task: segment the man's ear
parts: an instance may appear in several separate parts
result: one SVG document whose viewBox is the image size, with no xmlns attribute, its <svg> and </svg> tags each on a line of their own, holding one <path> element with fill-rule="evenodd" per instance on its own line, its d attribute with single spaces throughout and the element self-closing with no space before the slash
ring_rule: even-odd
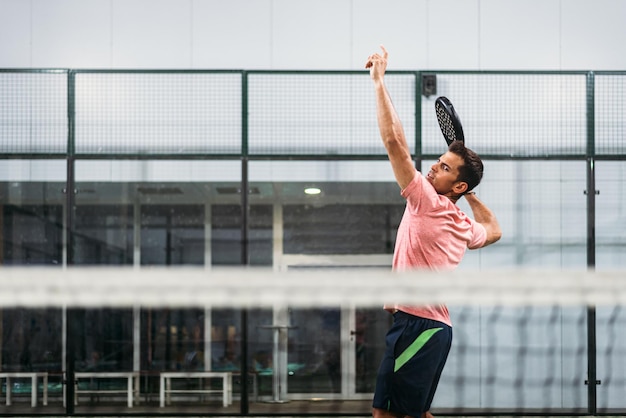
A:
<svg viewBox="0 0 626 418">
<path fill-rule="evenodd" d="M 453 186 L 453 192 L 458 195 L 460 195 L 464 193 L 468 190 L 468 185 L 467 183 L 463 181 L 458 181 L 460 182 L 456 182 Z"/>
</svg>

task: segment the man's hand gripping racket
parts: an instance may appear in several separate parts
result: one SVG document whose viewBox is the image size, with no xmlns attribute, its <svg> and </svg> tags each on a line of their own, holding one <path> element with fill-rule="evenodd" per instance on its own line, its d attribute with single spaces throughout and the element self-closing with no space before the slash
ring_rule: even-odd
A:
<svg viewBox="0 0 626 418">
<path fill-rule="evenodd" d="M 455 141 L 459 141 L 464 142 L 464 136 L 461 121 L 452 104 L 448 98 L 441 96 L 436 99 L 435 104 L 436 115 L 441 131 L 448 146 Z"/>
</svg>

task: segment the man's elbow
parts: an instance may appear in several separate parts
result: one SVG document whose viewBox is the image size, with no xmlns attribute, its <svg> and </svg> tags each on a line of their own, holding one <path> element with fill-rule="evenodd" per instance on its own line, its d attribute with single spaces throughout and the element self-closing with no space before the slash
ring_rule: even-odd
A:
<svg viewBox="0 0 626 418">
<path fill-rule="evenodd" d="M 486 240 L 485 246 L 492 244 L 500 240 L 501 236 L 502 236 L 502 232 L 499 228 L 495 228 L 488 233 L 487 242 Z"/>
</svg>

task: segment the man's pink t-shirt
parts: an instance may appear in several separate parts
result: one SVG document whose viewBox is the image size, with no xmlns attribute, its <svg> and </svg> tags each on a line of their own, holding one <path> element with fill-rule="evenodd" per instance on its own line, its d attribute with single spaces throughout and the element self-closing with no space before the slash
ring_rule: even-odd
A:
<svg viewBox="0 0 626 418">
<path fill-rule="evenodd" d="M 439 271 L 449 271 L 455 269 L 461 261 L 467 248 L 473 249 L 482 247 L 486 241 L 487 235 L 484 226 L 470 218 L 463 212 L 447 197 L 438 194 L 421 173 L 417 172 L 412 181 L 401 193 L 407 201 L 405 211 L 397 232 L 393 261 L 393 270 L 402 271 L 421 269 Z M 385 306 L 386 309 L 397 309 L 417 316 L 442 322 L 452 326 L 446 305 L 411 306 L 403 305 Z"/>
</svg>

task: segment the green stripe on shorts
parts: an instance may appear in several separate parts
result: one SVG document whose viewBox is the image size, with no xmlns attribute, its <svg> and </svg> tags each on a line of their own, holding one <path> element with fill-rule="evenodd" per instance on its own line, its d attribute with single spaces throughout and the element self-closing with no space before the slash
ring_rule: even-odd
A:
<svg viewBox="0 0 626 418">
<path fill-rule="evenodd" d="M 395 360 L 394 368 L 394 372 L 396 372 L 414 356 L 431 338 L 434 334 L 443 329 L 444 328 L 434 328 L 425 331 L 420 334 L 413 343 L 402 352 Z"/>
</svg>

